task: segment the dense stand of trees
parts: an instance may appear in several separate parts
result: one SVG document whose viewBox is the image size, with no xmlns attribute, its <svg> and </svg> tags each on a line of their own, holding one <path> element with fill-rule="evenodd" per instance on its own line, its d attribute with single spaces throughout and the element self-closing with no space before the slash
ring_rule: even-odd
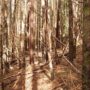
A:
<svg viewBox="0 0 90 90">
<path fill-rule="evenodd" d="M 15 68 L 13 66 L 14 62 L 16 64 L 18 69 L 25 68 L 27 63 L 27 58 L 29 58 L 29 64 L 35 64 L 36 57 L 42 57 L 42 61 L 48 63 L 49 63 L 50 73 L 51 78 L 53 81 L 54 77 L 54 67 L 55 63 L 56 65 L 60 63 L 60 59 L 57 59 L 59 52 L 61 55 L 59 56 L 63 57 L 61 56 L 67 57 L 68 61 L 72 65 L 74 65 L 74 61 L 75 61 L 77 56 L 76 54 L 78 46 L 83 47 L 83 68 L 82 72 L 83 82 L 83 90 L 89 90 L 90 88 L 90 61 L 90 41 L 89 43 L 90 37 L 89 25 L 90 17 L 90 1 L 88 0 L 38 0 L 0 0 L 0 76 L 4 76 L 4 74 L 9 73 L 11 68 Z M 2 77 L 1 86 L 2 90 L 4 90 L 4 86 L 3 79 Z"/>
</svg>

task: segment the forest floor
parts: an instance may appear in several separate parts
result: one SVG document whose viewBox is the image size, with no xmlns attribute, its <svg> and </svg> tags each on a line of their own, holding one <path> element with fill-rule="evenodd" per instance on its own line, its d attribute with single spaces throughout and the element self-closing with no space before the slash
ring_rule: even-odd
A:
<svg viewBox="0 0 90 90">
<path fill-rule="evenodd" d="M 82 86 L 82 75 L 75 70 L 68 62 L 64 60 L 64 59 L 63 57 L 59 65 L 55 65 L 54 68 L 54 80 L 51 80 L 50 76 L 50 72 L 49 68 L 48 63 L 37 64 L 37 62 L 35 65 L 31 65 L 27 64 L 25 69 L 21 69 L 19 70 L 17 69 L 12 71 L 3 77 L 7 77 L 4 80 L 4 90 L 81 90 Z M 81 71 L 82 69 L 82 56 L 81 51 L 82 53 L 81 49 L 82 50 L 80 46 L 77 51 L 77 56 L 76 60 L 73 61 L 75 61 L 74 64 L 77 69 Z"/>
</svg>

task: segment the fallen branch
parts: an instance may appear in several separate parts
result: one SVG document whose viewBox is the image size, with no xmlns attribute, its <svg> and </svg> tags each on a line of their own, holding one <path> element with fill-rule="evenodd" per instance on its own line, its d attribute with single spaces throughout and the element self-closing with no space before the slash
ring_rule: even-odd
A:
<svg viewBox="0 0 90 90">
<path fill-rule="evenodd" d="M 73 68 L 77 73 L 82 74 L 81 71 L 78 70 L 67 58 L 63 55 L 63 57 Z"/>
<path fill-rule="evenodd" d="M 15 72 L 18 73 L 5 78 L 2 77 L 0 80 L 0 83 L 3 82 L 8 79 L 21 75 L 25 75 L 31 74 L 33 73 L 28 73 L 26 74 L 21 71 L 20 72 L 18 71 L 20 73 Z M 47 63 L 43 65 L 42 65 L 38 68 L 34 69 L 33 72 L 37 72 L 37 70 L 39 70 L 43 67 L 49 64 Z M 24 74 L 22 74 L 22 73 L 23 73 Z"/>
</svg>

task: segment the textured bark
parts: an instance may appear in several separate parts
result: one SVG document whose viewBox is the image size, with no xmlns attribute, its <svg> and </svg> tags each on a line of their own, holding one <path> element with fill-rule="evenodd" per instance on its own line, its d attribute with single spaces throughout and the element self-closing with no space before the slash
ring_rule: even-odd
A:
<svg viewBox="0 0 90 90">
<path fill-rule="evenodd" d="M 90 90 L 90 1 L 88 0 L 86 1 L 84 1 L 84 9 L 83 7 L 84 10 L 83 15 L 84 13 L 83 17 L 84 15 L 83 20 L 83 24 L 84 22 L 83 27 L 83 45 L 84 43 L 83 48 L 83 56 L 84 54 L 83 59 L 84 57 L 83 64 L 83 86 L 82 90 Z M 87 12 L 88 12 L 88 13 L 87 14 Z"/>
<path fill-rule="evenodd" d="M 3 1 L 1 0 L 0 2 L 2 6 L 1 5 L 0 11 L 0 15 L 1 13 L 0 18 L 0 62 L 1 66 L 0 64 L 1 68 L 0 66 L 1 70 L 0 74 L 1 72 L 1 76 L 3 76 L 3 68 L 4 70 L 3 65 L 3 31 L 4 33 L 3 28 L 3 22 L 2 24 L 3 18 L 3 10 L 2 12 L 3 5 Z M 1 88 L 0 89 L 3 90 L 4 90 L 4 84 L 5 83 L 1 82 Z"/>
<path fill-rule="evenodd" d="M 60 15 L 61 2 L 62 1 L 58 0 L 58 5 L 57 16 L 57 20 L 56 33 L 56 38 L 61 41 L 60 35 L 62 34 L 60 34 L 61 32 L 60 33 L 61 28 Z M 60 48 L 60 44 L 57 40 L 56 43 L 56 48 Z"/>
<path fill-rule="evenodd" d="M 28 16 L 29 21 L 28 26 L 29 24 L 29 45 L 30 59 L 30 64 L 33 63 L 34 63 L 34 28 L 35 30 L 34 26 L 35 28 L 34 21 L 34 14 L 32 10 L 34 9 L 34 1 L 31 0 L 30 2 L 33 4 L 31 5 L 28 15 L 29 13 L 29 18 Z"/>
<path fill-rule="evenodd" d="M 72 0 L 69 0 L 69 59 L 72 63 L 73 62 L 75 51 L 74 53 L 75 49 L 75 48 L 73 36 L 73 13 L 72 4 Z"/>
</svg>

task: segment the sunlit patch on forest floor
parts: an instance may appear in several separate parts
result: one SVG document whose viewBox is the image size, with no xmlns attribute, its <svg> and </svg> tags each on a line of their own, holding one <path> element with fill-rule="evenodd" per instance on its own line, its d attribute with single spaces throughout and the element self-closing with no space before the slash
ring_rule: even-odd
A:
<svg viewBox="0 0 90 90">
<path fill-rule="evenodd" d="M 35 65 L 37 64 L 33 65 L 34 64 L 30 65 L 27 65 L 25 69 L 26 70 L 22 69 L 20 70 L 15 72 L 15 73 L 12 74 L 16 75 L 15 74 L 17 75 L 12 77 L 11 78 L 5 81 L 5 90 L 81 90 L 82 86 L 82 79 L 81 77 L 82 75 L 78 73 L 72 68 L 68 62 L 63 59 L 62 59 L 59 65 L 55 65 L 54 68 L 54 76 L 55 74 L 54 80 L 51 80 L 50 75 L 49 68 L 48 64 L 44 65 L 39 65 L 41 64 Z M 78 54 L 76 61 L 74 63 L 77 68 L 81 71 L 82 69 L 81 65 L 82 61 L 81 48 L 79 48 L 77 52 L 77 56 Z M 10 77 L 10 74 L 9 75 Z"/>
</svg>

